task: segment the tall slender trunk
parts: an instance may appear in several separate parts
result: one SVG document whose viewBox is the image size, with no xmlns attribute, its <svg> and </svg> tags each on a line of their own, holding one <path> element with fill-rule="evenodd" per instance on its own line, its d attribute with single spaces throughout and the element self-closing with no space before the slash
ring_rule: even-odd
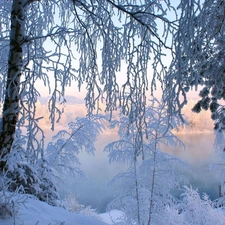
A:
<svg viewBox="0 0 225 225">
<path fill-rule="evenodd" d="M 137 206 L 137 213 L 138 225 L 144 224 L 143 223 L 141 216 L 140 200 L 139 189 L 138 174 L 138 170 L 137 166 L 138 155 L 141 154 L 142 156 L 142 160 L 144 160 L 143 142 L 142 125 L 142 118 L 139 118 L 139 119 L 136 124 L 138 129 L 136 135 L 135 139 L 134 140 L 135 145 L 134 146 L 135 149 L 134 154 L 134 163 L 135 181 L 135 191 Z"/>
<path fill-rule="evenodd" d="M 134 164 L 135 180 L 135 192 L 136 196 L 137 208 L 137 213 L 138 225 L 141 225 L 140 210 L 140 204 L 139 191 L 137 173 L 137 154 L 135 150 L 134 160 Z"/>
<path fill-rule="evenodd" d="M 155 162 L 156 164 L 156 156 L 157 152 L 156 154 L 157 148 L 157 135 L 156 133 L 155 141 L 154 150 L 153 157 L 154 167 L 152 173 L 152 182 L 150 195 L 149 210 L 149 215 L 147 225 L 150 225 L 151 223 L 152 216 L 153 210 L 153 200 L 155 185 L 155 179 L 156 167 Z"/>
<path fill-rule="evenodd" d="M 19 109 L 19 105 L 20 79 L 23 68 L 23 48 L 22 46 L 25 41 L 25 15 L 24 6 L 25 0 L 13 0 L 11 15 L 11 23 L 10 42 L 10 46 L 8 62 L 8 72 L 6 80 L 6 86 L 5 97 L 3 105 L 2 120 L 0 126 L 0 172 L 4 171 L 5 163 L 6 165 L 7 156 L 10 152 L 14 140 L 14 136 L 18 119 Z"/>
</svg>

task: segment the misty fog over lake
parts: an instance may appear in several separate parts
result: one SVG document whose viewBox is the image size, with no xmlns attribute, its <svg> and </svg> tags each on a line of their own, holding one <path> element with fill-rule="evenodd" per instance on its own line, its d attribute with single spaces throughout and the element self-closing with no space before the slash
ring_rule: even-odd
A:
<svg viewBox="0 0 225 225">
<path fill-rule="evenodd" d="M 115 163 L 109 164 L 106 152 L 102 152 L 104 147 L 112 138 L 116 138 L 115 134 L 108 133 L 101 136 L 99 141 L 97 143 L 97 149 L 95 156 L 87 155 L 87 153 L 81 153 L 79 157 L 81 162 L 81 169 L 85 172 L 88 177 L 87 182 L 79 178 L 72 180 L 68 177 L 68 187 L 64 190 L 67 192 L 75 193 L 82 204 L 89 205 L 97 209 L 98 212 L 105 212 L 107 205 L 113 198 L 113 194 L 116 190 L 108 185 L 109 181 L 118 173 L 123 171 L 126 169 L 126 165 Z M 185 185 L 194 187 L 199 189 L 200 193 L 206 192 L 212 200 L 219 196 L 219 183 L 215 177 L 215 175 L 210 172 L 209 167 L 213 161 L 214 155 L 213 145 L 214 141 L 214 133 L 182 133 L 177 136 L 183 141 L 186 146 L 186 149 L 179 147 L 167 149 L 168 153 L 176 155 L 190 166 L 190 171 L 187 175 L 189 182 Z M 70 191 L 67 191 L 69 187 Z M 64 191 L 62 191 L 63 196 Z"/>
</svg>

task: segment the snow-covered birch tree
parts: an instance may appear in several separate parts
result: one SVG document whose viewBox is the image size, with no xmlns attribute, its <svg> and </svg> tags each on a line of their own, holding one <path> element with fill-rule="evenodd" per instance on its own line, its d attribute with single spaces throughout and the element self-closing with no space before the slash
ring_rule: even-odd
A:
<svg viewBox="0 0 225 225">
<path fill-rule="evenodd" d="M 89 114 L 100 109 L 98 103 L 101 98 L 106 105 L 105 110 L 112 112 L 121 104 L 124 112 L 132 117 L 136 116 L 130 107 L 132 100 L 131 95 L 135 89 L 139 94 L 143 112 L 146 104 L 146 92 L 149 88 L 153 91 L 156 85 L 156 77 L 161 81 L 165 70 L 162 60 L 163 49 L 172 50 L 171 44 L 168 40 L 176 28 L 176 13 L 169 0 L 162 1 L 158 0 L 154 1 L 148 0 L 140 1 L 120 0 L 112 1 L 92 0 L 88 1 L 76 0 L 16 0 L 10 1 L 0 0 L 0 7 L 0 95 L 3 105 L 0 132 L 0 171 L 4 170 L 8 155 L 13 149 L 16 128 L 22 126 L 26 127 L 27 145 L 27 160 L 30 161 L 43 155 L 43 146 L 44 134 L 38 124 L 40 118 L 36 118 L 36 102 L 41 93 L 40 83 L 35 85 L 39 81 L 49 88 L 50 98 L 48 104 L 50 114 L 49 118 L 54 130 L 54 123 L 60 118 L 65 100 L 65 89 L 76 80 L 76 89 L 79 90 L 83 84 L 87 90 L 85 100 Z M 125 82 L 119 88 L 117 73 L 125 66 Z M 149 67 L 154 71 L 149 75 Z M 42 137 L 37 139 L 38 132 Z"/>
<path fill-rule="evenodd" d="M 170 191 L 179 186 L 179 182 L 183 180 L 182 170 L 187 169 L 184 163 L 173 155 L 163 152 L 162 148 L 178 145 L 183 146 L 182 142 L 170 131 L 179 125 L 179 119 L 175 117 L 172 123 L 168 116 L 165 104 L 153 99 L 150 104 L 146 109 L 146 114 L 144 118 L 140 116 L 137 123 L 130 124 L 128 117 L 122 116 L 119 121 L 113 121 L 111 125 L 118 125 L 119 140 L 108 144 L 105 148 L 105 151 L 109 152 L 109 158 L 110 162 L 120 162 L 128 164 L 128 169 L 124 172 L 117 174 L 111 183 L 120 187 L 118 195 L 115 200 L 110 203 L 109 208 L 114 208 L 123 210 L 127 217 L 127 224 L 149 225 L 154 224 L 169 224 L 173 221 L 168 221 L 170 217 L 167 213 L 167 207 L 172 207 L 175 202 L 175 198 L 171 195 Z"/>
</svg>

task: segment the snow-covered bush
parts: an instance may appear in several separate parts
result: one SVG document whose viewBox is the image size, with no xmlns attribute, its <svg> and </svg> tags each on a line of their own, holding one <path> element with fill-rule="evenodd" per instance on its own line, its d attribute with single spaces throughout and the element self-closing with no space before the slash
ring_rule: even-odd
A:
<svg viewBox="0 0 225 225">
<path fill-rule="evenodd" d="M 17 130 L 17 133 L 13 147 L 13 149 L 8 156 L 6 166 L 6 170 L 4 171 L 4 175 L 5 179 L 4 184 L 7 190 L 11 192 L 15 192 L 30 194 L 36 196 L 39 200 L 44 201 L 52 205 L 57 205 L 57 200 L 59 200 L 59 197 L 57 193 L 56 182 L 55 184 L 54 174 L 49 163 L 45 160 L 43 154 L 42 157 L 34 154 L 35 155 L 29 155 L 28 152 L 30 152 L 26 149 L 27 141 L 27 137 L 22 135 L 21 130 Z"/>
<path fill-rule="evenodd" d="M 46 162 L 43 158 L 38 161 L 37 171 L 39 179 L 39 185 L 37 188 L 37 192 L 35 195 L 39 200 L 44 201 L 51 205 L 58 205 L 60 197 L 59 197 L 57 185 L 57 180 L 58 180 L 53 171 L 47 160 Z"/>
<path fill-rule="evenodd" d="M 98 213 L 97 215 L 95 208 L 94 210 L 91 206 L 85 206 L 79 203 L 77 198 L 75 194 L 68 194 L 64 199 L 62 203 L 63 205 L 68 211 L 76 213 L 90 216 L 95 217 L 99 219 Z"/>
<path fill-rule="evenodd" d="M 203 194 L 202 199 L 200 196 L 198 191 L 188 187 L 185 187 L 184 193 L 181 194 L 181 200 L 180 207 L 181 215 L 183 215 L 183 225 L 187 225 L 191 224 L 200 225 L 204 224 L 205 225 L 210 225 L 214 224 L 219 225 L 223 225 L 225 220 L 225 218 L 224 213 L 217 208 L 213 208 L 213 203 L 209 198 L 208 194 Z"/>
<path fill-rule="evenodd" d="M 57 201 L 59 200 L 59 194 L 58 196 L 56 185 L 53 179 L 54 175 L 50 168 L 49 169 L 46 165 L 44 168 L 44 162 L 35 164 L 36 165 L 31 165 L 27 163 L 26 163 L 21 162 L 16 165 L 13 170 L 10 170 L 6 171 L 7 181 L 6 185 L 8 191 L 15 192 L 30 194 L 36 196 L 39 200 L 44 201 L 51 205 L 58 205 Z M 41 158 L 40 161 L 42 161 Z"/>
<path fill-rule="evenodd" d="M 77 213 L 81 211 L 84 207 L 85 206 L 78 203 L 77 196 L 74 194 L 68 194 L 70 195 L 66 195 L 65 198 L 64 197 L 62 204 L 63 202 L 63 205 L 68 211 Z"/>
</svg>

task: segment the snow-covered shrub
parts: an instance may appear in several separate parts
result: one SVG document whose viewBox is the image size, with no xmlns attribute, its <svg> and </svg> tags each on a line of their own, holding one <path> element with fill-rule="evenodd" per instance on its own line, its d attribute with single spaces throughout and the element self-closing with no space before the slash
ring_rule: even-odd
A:
<svg viewBox="0 0 225 225">
<path fill-rule="evenodd" d="M 216 208 L 213 207 L 213 203 L 212 202 L 207 194 L 203 194 L 202 199 L 200 196 L 198 191 L 188 187 L 185 187 L 185 191 L 181 194 L 181 198 L 180 209 L 184 220 L 183 225 L 187 225 L 191 224 L 200 225 L 204 224 L 205 225 L 210 225 L 214 224 L 219 225 L 223 225 L 225 220 L 225 218 L 224 213 L 223 213 Z"/>
<path fill-rule="evenodd" d="M 39 185 L 37 188 L 37 193 L 35 194 L 38 198 L 39 200 L 44 201 L 51 205 L 58 205 L 59 199 L 60 199 L 58 194 L 57 183 L 57 179 L 48 162 L 42 158 L 38 162 L 37 171 L 39 179 Z"/>
<path fill-rule="evenodd" d="M 59 197 L 57 193 L 57 189 L 53 179 L 54 175 L 50 168 L 46 167 L 43 166 L 44 163 L 39 164 L 31 165 L 30 164 L 21 162 L 22 163 L 18 163 L 16 167 L 15 166 L 13 170 L 9 170 L 6 172 L 7 180 L 7 190 L 13 192 L 18 191 L 19 193 L 23 193 L 30 194 L 36 196 L 39 200 L 44 201 L 51 205 L 57 205 L 57 200 L 59 200 Z"/>
<path fill-rule="evenodd" d="M 99 217 L 96 211 L 96 209 L 93 209 L 92 206 L 88 205 L 90 206 L 85 206 L 84 208 L 80 210 L 79 214 L 81 214 L 94 217 L 99 219 Z"/>
<path fill-rule="evenodd" d="M 42 157 L 37 157 L 31 156 L 31 154 L 29 158 L 26 149 L 26 138 L 21 136 L 21 132 L 22 131 L 18 130 L 14 145 L 12 150 L 8 156 L 6 166 L 4 173 L 5 180 L 4 183 L 6 189 L 11 192 L 15 192 L 30 194 L 36 196 L 39 200 L 44 201 L 52 205 L 57 205 L 57 201 L 59 198 L 54 178 L 54 174 L 48 162 Z"/>
<path fill-rule="evenodd" d="M 68 211 L 76 213 L 90 216 L 94 217 L 99 218 L 98 214 L 97 214 L 95 209 L 94 209 L 90 206 L 85 206 L 79 203 L 77 198 L 75 194 L 68 194 L 64 199 L 62 203 L 63 203 L 63 205 Z"/>
<path fill-rule="evenodd" d="M 63 201 L 63 205 L 68 211 L 76 213 L 80 212 L 84 207 L 84 205 L 79 204 L 79 203 L 75 194 L 68 194 L 70 195 L 66 195 Z"/>
<path fill-rule="evenodd" d="M 7 178 L 9 179 L 8 184 L 8 190 L 13 192 L 19 188 L 25 193 L 31 194 L 35 194 L 36 190 L 35 189 L 39 182 L 39 180 L 37 172 L 34 168 L 34 167 L 26 163 L 20 162 L 22 163 L 17 163 L 13 170 L 7 170 L 6 175 L 7 173 Z"/>
</svg>

